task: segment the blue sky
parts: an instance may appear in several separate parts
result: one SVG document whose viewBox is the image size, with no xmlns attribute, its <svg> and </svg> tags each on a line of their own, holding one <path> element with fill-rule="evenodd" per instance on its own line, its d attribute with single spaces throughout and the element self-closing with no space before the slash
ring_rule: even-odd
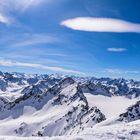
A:
<svg viewBox="0 0 140 140">
<path fill-rule="evenodd" d="M 57 73 L 72 74 L 84 76 L 108 77 L 117 77 L 132 78 L 140 80 L 140 13 L 140 0 L 65 0 L 0 0 L 0 70 L 5 71 L 13 71 L 29 73 Z"/>
</svg>

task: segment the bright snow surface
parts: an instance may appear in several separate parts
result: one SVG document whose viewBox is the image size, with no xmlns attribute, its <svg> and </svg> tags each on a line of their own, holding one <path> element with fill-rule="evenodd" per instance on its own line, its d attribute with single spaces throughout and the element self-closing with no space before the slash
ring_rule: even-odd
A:
<svg viewBox="0 0 140 140">
<path fill-rule="evenodd" d="M 106 126 L 99 126 L 92 128 L 85 129 L 83 132 L 77 135 L 68 136 L 64 136 L 48 137 L 42 137 L 44 138 L 38 137 L 18 137 L 0 136 L 0 140 L 140 140 L 140 121 L 138 120 L 130 123 L 124 123 L 114 124 Z"/>
<path fill-rule="evenodd" d="M 138 99 L 139 98 L 130 99 L 123 96 L 115 96 L 111 97 L 100 95 L 93 95 L 89 93 L 87 93 L 83 94 L 85 95 L 87 99 L 90 106 L 97 106 L 101 111 L 101 113 L 102 111 L 104 115 L 105 113 L 106 118 L 108 118 L 117 116 L 122 113 L 130 106 L 134 104 L 135 104 Z"/>
</svg>

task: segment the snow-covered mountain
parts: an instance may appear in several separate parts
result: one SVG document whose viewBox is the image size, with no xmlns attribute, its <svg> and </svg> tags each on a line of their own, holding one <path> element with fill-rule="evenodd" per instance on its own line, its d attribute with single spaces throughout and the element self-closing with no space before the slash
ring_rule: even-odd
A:
<svg viewBox="0 0 140 140">
<path fill-rule="evenodd" d="M 140 125 L 139 121 L 140 117 L 140 103 L 139 99 L 140 93 L 140 82 L 132 80 L 119 79 L 103 78 L 85 77 L 81 77 L 61 75 L 29 75 L 17 73 L 6 73 L 0 72 L 0 136 L 32 136 L 37 137 L 39 136 L 56 138 L 65 139 L 66 136 L 72 139 L 77 138 L 76 135 L 78 135 L 84 139 L 86 139 L 83 135 L 87 135 L 91 132 L 97 132 L 98 137 L 100 132 L 95 129 L 101 130 L 101 134 L 108 136 L 106 128 L 110 131 L 112 127 L 116 126 L 119 128 L 120 125 L 125 127 L 134 121 L 138 121 L 137 126 Z M 140 131 L 139 133 L 133 134 L 134 135 L 140 135 Z M 114 131 L 116 131 L 117 127 Z M 87 136 L 88 140 L 89 136 Z"/>
<path fill-rule="evenodd" d="M 120 116 L 119 121 L 125 121 L 129 122 L 134 121 L 140 119 L 140 101 L 137 102 L 133 105 L 129 107 L 125 113 L 120 114 L 120 115 L 119 118 Z"/>
</svg>

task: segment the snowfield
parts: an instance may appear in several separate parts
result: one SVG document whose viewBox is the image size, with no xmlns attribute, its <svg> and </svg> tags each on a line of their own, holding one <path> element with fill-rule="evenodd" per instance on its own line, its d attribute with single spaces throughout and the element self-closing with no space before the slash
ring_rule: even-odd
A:
<svg viewBox="0 0 140 140">
<path fill-rule="evenodd" d="M 121 96 L 115 96 L 111 97 L 100 95 L 93 95 L 90 93 L 84 93 L 84 94 L 86 97 L 90 106 L 97 106 L 103 113 L 104 115 L 105 113 L 106 118 L 111 118 L 117 116 L 122 113 L 130 106 L 136 103 L 139 99 L 137 98 L 131 99 Z"/>
<path fill-rule="evenodd" d="M 92 128 L 85 129 L 83 132 L 77 135 L 75 135 L 69 136 L 71 135 L 65 136 L 47 137 L 18 137 L 2 136 L 1 135 L 0 140 L 140 140 L 140 120 L 129 123 L 117 124 L 106 126 L 99 126 Z"/>
</svg>

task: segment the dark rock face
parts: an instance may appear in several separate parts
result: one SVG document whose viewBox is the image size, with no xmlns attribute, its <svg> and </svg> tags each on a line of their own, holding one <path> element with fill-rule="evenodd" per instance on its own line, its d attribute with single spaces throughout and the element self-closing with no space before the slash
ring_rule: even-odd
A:
<svg viewBox="0 0 140 140">
<path fill-rule="evenodd" d="M 120 121 L 124 121 L 129 122 L 134 121 L 140 119 L 140 102 L 139 100 L 136 104 L 128 108 L 126 112 L 121 114 L 120 115 L 118 120 Z"/>
<path fill-rule="evenodd" d="M 68 133 L 71 135 L 71 134 L 76 133 L 76 134 L 82 131 L 87 127 L 93 127 L 94 125 L 103 121 L 106 119 L 105 117 L 97 107 L 87 108 L 85 107 L 87 106 L 85 106 L 81 104 L 81 106 L 79 103 L 79 105 L 70 109 L 63 117 L 58 119 L 53 123 L 49 124 L 49 126 L 51 126 L 61 124 L 61 122 L 65 122 L 65 125 L 60 126 L 61 132 L 62 133 L 58 135 L 64 135 Z M 43 126 L 43 127 L 39 132 L 41 132 L 42 136 L 51 136 L 48 132 L 48 126 Z M 36 134 L 38 137 L 38 133 Z"/>
<path fill-rule="evenodd" d="M 89 81 L 89 83 L 94 83 L 95 85 L 91 87 L 97 87 L 93 89 L 102 89 L 98 91 L 103 91 L 100 93 L 96 92 L 99 94 L 102 94 L 102 96 L 104 92 L 104 95 L 111 96 L 115 96 L 113 95 L 120 96 L 125 96 L 129 98 L 135 98 L 139 96 L 140 96 L 140 82 L 132 80 L 119 79 L 103 78 L 98 78 L 100 79 L 94 78 Z"/>
<path fill-rule="evenodd" d="M 8 103 L 9 103 L 8 99 L 4 97 L 0 97 L 0 110 L 1 112 Z"/>
<path fill-rule="evenodd" d="M 6 91 L 7 87 L 8 87 L 8 83 L 3 79 L 0 79 L 0 87 L 1 91 Z"/>
</svg>

